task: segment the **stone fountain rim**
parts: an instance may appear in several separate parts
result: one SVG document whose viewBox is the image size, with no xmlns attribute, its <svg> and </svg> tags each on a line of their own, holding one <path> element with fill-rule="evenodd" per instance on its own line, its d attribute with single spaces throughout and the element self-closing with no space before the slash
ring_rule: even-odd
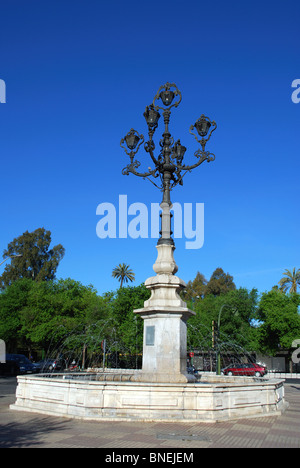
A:
<svg viewBox="0 0 300 468">
<path fill-rule="evenodd" d="M 205 376 L 206 380 L 194 382 L 152 382 L 128 380 L 114 380 L 112 377 L 118 378 L 119 374 L 110 372 L 84 372 L 80 373 L 52 373 L 20 375 L 16 378 L 19 380 L 29 380 L 33 379 L 37 381 L 40 380 L 44 382 L 46 379 L 50 381 L 60 382 L 67 383 L 65 382 L 87 385 L 102 385 L 106 386 L 111 385 L 124 385 L 128 386 L 130 385 L 139 387 L 143 386 L 148 387 L 180 387 L 185 389 L 202 388 L 207 388 L 209 387 L 218 389 L 223 388 L 254 387 L 262 386 L 281 385 L 286 380 L 276 378 L 268 379 L 261 377 L 233 376 Z M 111 377 L 111 379 L 99 380 L 86 379 L 83 377 L 92 377 L 99 376 L 104 375 Z M 128 378 L 134 375 L 140 371 L 133 371 L 132 375 L 127 373 Z M 126 373 L 122 376 L 125 377 Z"/>
</svg>

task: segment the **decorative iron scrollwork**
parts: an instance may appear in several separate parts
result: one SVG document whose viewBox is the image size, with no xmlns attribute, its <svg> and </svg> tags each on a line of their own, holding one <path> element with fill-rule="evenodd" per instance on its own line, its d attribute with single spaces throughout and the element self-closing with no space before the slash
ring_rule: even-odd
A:
<svg viewBox="0 0 300 468">
<path fill-rule="evenodd" d="M 144 136 L 132 128 L 121 141 L 120 145 L 129 157 L 131 162 L 122 170 L 122 174 L 127 175 L 131 173 L 140 177 L 148 179 L 151 182 L 164 193 L 164 201 L 170 202 L 170 190 L 178 184 L 182 185 L 184 175 L 200 165 L 205 161 L 210 162 L 215 160 L 215 155 L 205 150 L 206 145 L 217 126 L 216 122 L 203 114 L 200 117 L 190 128 L 190 132 L 201 146 L 194 154 L 198 161 L 193 164 L 187 165 L 183 163 L 186 149 L 178 139 L 174 144 L 174 139 L 169 132 L 169 124 L 171 113 L 171 108 L 178 106 L 182 98 L 181 93 L 175 84 L 168 82 L 159 88 L 151 105 L 146 107 L 144 114 L 148 127 L 149 140 L 144 143 Z M 134 158 L 143 142 L 145 151 L 150 154 L 151 159 L 154 164 L 154 170 L 149 167 L 147 172 L 138 172 L 137 170 L 142 164 Z M 155 146 L 153 138 L 160 116 L 158 109 L 162 109 L 165 127 L 163 138 L 159 141 L 160 151 L 157 157 L 154 156 Z M 161 107 L 155 102 L 160 98 L 165 107 Z M 155 183 L 152 178 L 156 179 L 160 176 L 160 183 Z M 195 128 L 200 138 L 194 132 Z"/>
<path fill-rule="evenodd" d="M 177 87 L 176 84 L 167 82 L 166 84 L 161 86 L 158 91 L 154 98 L 153 103 L 154 108 L 156 109 L 160 109 L 164 110 L 165 108 L 158 106 L 160 105 L 155 105 L 155 101 L 159 99 L 161 99 L 166 107 L 170 109 L 173 107 L 178 107 L 182 99 L 182 97 L 181 93 Z M 172 102 L 175 96 L 179 96 L 179 100 L 176 102 L 172 104 Z M 172 91 L 171 88 L 175 88 L 175 91 Z"/>
</svg>

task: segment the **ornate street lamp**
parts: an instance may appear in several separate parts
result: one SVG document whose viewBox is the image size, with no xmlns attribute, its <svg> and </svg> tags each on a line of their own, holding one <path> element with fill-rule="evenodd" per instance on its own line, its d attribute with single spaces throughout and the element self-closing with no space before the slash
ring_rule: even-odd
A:
<svg viewBox="0 0 300 468">
<path fill-rule="evenodd" d="M 120 144 L 130 158 L 130 163 L 122 171 L 123 175 L 128 175 L 131 173 L 142 178 L 147 179 L 163 192 L 163 198 L 162 203 L 168 205 L 169 209 L 164 211 L 169 211 L 171 206 L 170 191 L 177 185 L 183 185 L 183 178 L 187 172 L 189 172 L 197 167 L 205 161 L 209 162 L 215 160 L 215 155 L 205 149 L 207 143 L 217 126 L 215 121 L 212 121 L 203 114 L 200 117 L 190 128 L 190 132 L 201 146 L 194 154 L 197 160 L 194 164 L 188 165 L 183 162 L 186 149 L 178 139 L 175 143 L 169 131 L 169 125 L 172 107 L 178 107 L 182 98 L 181 93 L 175 84 L 169 82 L 160 87 L 151 105 L 146 107 L 144 115 L 148 128 L 149 141 L 144 142 L 144 137 L 132 128 L 121 141 Z M 150 154 L 154 168 L 149 167 L 147 172 L 138 172 L 137 170 L 141 164 L 135 157 L 140 147 L 143 143 L 146 152 Z M 155 145 L 153 138 L 155 131 L 158 126 L 158 122 L 161 116 L 158 110 L 161 110 L 164 119 L 165 129 L 159 144 L 161 148 L 157 157 L 154 155 Z M 162 230 L 158 244 L 165 243 L 174 244 L 171 234 L 171 229 L 169 225 L 168 232 Z M 162 107 L 155 102 L 161 100 L 164 107 Z M 200 138 L 193 131 L 195 128 Z M 126 143 L 127 148 L 123 145 Z"/>
<path fill-rule="evenodd" d="M 181 101 L 181 93 L 174 83 L 167 83 L 160 87 L 151 105 L 146 107 L 144 115 L 148 128 L 149 139 L 145 143 L 143 135 L 132 128 L 122 140 L 120 144 L 130 159 L 130 163 L 121 171 L 125 175 L 133 174 L 150 181 L 163 192 L 161 222 L 161 235 L 156 246 L 158 254 L 157 260 L 153 266 L 156 276 L 149 278 L 145 281 L 145 286 L 151 290 L 151 296 L 144 304 L 144 308 L 135 310 L 144 320 L 143 361 L 142 373 L 136 376 L 136 380 L 152 382 L 190 382 L 196 378 L 187 373 L 186 364 L 186 339 L 187 335 L 186 324 L 189 317 L 196 314 L 188 308 L 186 304 L 177 293 L 187 286 L 184 281 L 174 275 L 178 269 L 173 256 L 175 248 L 171 230 L 171 206 L 170 192 L 177 184 L 182 185 L 184 175 L 197 167 L 205 161 L 209 162 L 215 160 L 215 155 L 206 150 L 206 145 L 217 125 L 203 114 L 190 128 L 190 132 L 201 146 L 194 154 L 197 161 L 193 164 L 185 164 L 184 159 L 186 151 L 186 147 L 182 145 L 180 140 L 175 141 L 169 131 L 169 125 L 171 114 L 171 109 L 177 107 Z M 149 153 L 154 167 L 145 172 L 137 171 L 141 164 L 135 157 L 143 142 L 145 151 Z M 161 116 L 159 111 L 162 111 L 165 128 L 159 143 L 160 148 L 159 153 L 155 155 L 155 144 L 153 138 Z"/>
</svg>

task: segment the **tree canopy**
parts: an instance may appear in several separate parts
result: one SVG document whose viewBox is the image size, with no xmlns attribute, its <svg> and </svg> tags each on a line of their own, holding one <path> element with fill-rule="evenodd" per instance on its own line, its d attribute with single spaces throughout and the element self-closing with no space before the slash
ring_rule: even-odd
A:
<svg viewBox="0 0 300 468">
<path fill-rule="evenodd" d="M 297 287 L 300 286 L 300 269 L 297 270 L 297 272 L 295 268 L 291 271 L 287 269 L 284 272 L 284 277 L 279 281 L 280 289 L 285 292 L 289 291 L 291 293 L 297 293 Z"/>
<path fill-rule="evenodd" d="M 29 355 L 33 352 L 40 354 L 64 354 L 77 353 L 77 357 L 81 355 L 84 347 L 88 349 L 89 357 L 102 355 L 101 342 L 107 340 L 107 349 L 115 363 L 115 356 L 120 353 L 130 360 L 132 356 L 142 352 L 143 328 L 142 319 L 133 313 L 133 309 L 142 307 L 150 294 L 144 285 L 122 288 L 114 292 L 109 292 L 100 296 L 92 286 L 85 286 L 71 278 L 36 282 L 26 278 L 14 282 L 0 294 L 0 337 L 6 342 L 8 350 L 12 352 L 18 349 L 26 350 Z"/>
<path fill-rule="evenodd" d="M 130 269 L 129 265 L 122 263 L 115 267 L 112 272 L 112 276 L 120 281 L 120 288 L 124 287 L 123 286 L 123 283 L 127 283 L 128 281 L 133 282 L 135 278 L 135 276 L 134 272 Z"/>
<path fill-rule="evenodd" d="M 186 289 L 183 296 L 186 300 L 194 300 L 205 297 L 211 295 L 218 296 L 224 294 L 237 288 L 233 281 L 233 277 L 229 273 L 225 273 L 221 267 L 216 268 L 208 281 L 202 273 L 198 272 L 194 280 L 188 282 Z"/>
<path fill-rule="evenodd" d="M 205 294 L 207 295 L 211 294 L 215 296 L 223 294 L 236 289 L 236 287 L 233 281 L 233 277 L 229 273 L 225 273 L 222 268 L 218 267 L 213 273 L 207 285 L 205 290 Z"/>
<path fill-rule="evenodd" d="M 198 271 L 195 278 L 192 282 L 192 280 L 188 281 L 186 289 L 183 295 L 184 299 L 187 300 L 196 300 L 205 296 L 207 283 L 208 282 L 203 274 L 199 272 Z"/>
<path fill-rule="evenodd" d="M 5 341 L 9 352 L 21 350 L 41 356 L 51 352 L 61 355 L 73 355 L 85 362 L 100 362 L 104 352 L 101 344 L 106 343 L 106 364 L 122 367 L 134 367 L 141 364 L 141 357 L 143 346 L 143 320 L 132 311 L 142 307 L 151 294 L 144 284 L 124 287 L 121 272 L 126 273 L 132 278 L 133 273 L 127 265 L 121 264 L 116 269 L 116 278 L 120 279 L 121 287 L 115 291 L 108 291 L 100 296 L 91 284 L 86 286 L 70 278 L 55 280 L 56 267 L 65 250 L 60 245 L 50 249 L 51 236 L 49 231 L 42 229 L 30 233 L 25 233 L 10 244 L 4 255 L 22 254 L 22 264 L 17 264 L 21 260 L 18 256 L 5 273 L 5 286 L 0 293 L 0 338 Z M 198 272 L 195 278 L 188 282 L 184 297 L 188 307 L 194 310 L 196 314 L 187 321 L 187 340 L 188 350 L 201 349 L 211 352 L 213 346 L 212 339 L 212 323 L 221 323 L 218 332 L 218 344 L 225 349 L 234 349 L 240 352 L 259 352 L 263 354 L 275 354 L 279 349 L 292 350 L 293 341 L 300 338 L 300 294 L 286 288 L 274 289 L 259 296 L 257 289 L 236 288 L 232 276 L 221 268 L 216 268 L 208 281 L 202 273 Z"/>
<path fill-rule="evenodd" d="M 285 294 L 278 290 L 272 290 L 269 292 L 263 293 L 259 303 L 257 317 L 260 322 L 258 329 L 258 346 L 264 353 L 274 355 L 280 349 L 291 349 L 293 340 L 300 338 L 300 318 L 298 310 L 300 303 L 300 294 Z"/>
<path fill-rule="evenodd" d="M 255 331 L 254 321 L 256 317 L 256 312 L 258 300 L 258 294 L 256 289 L 249 291 L 244 288 L 229 291 L 225 294 L 216 296 L 212 295 L 208 295 L 198 301 L 187 304 L 196 312 L 196 316 L 190 318 L 188 322 L 189 340 L 189 348 L 208 349 L 212 349 L 212 324 L 213 320 L 217 325 L 221 309 L 220 324 L 219 337 L 222 342 L 228 344 L 228 349 L 233 346 L 240 346 L 242 350 L 255 351 L 257 347 L 254 335 Z"/>
<path fill-rule="evenodd" d="M 3 258 L 12 257 L 10 264 L 7 264 L 3 273 L 0 277 L 0 288 L 2 289 L 8 286 L 18 279 L 26 278 L 36 281 L 48 281 L 54 279 L 59 263 L 65 254 L 65 250 L 61 244 L 55 246 L 50 249 L 51 239 L 51 232 L 43 228 L 39 228 L 30 233 L 27 231 L 9 243 L 3 254 Z"/>
</svg>

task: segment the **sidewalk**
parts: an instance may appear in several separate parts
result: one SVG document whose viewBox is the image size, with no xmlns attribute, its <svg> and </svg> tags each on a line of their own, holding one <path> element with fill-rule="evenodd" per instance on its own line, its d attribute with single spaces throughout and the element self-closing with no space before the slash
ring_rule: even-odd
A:
<svg viewBox="0 0 300 468">
<path fill-rule="evenodd" d="M 286 398 L 290 405 L 286 412 L 281 416 L 271 416 L 211 424 L 200 423 L 114 422 L 93 422 L 53 417 L 30 413 L 10 411 L 8 407 L 14 400 L 13 387 L 7 394 L 5 385 L 0 384 L 0 448 L 103 448 L 102 454 L 109 453 L 114 449 L 116 455 L 119 449 L 138 449 L 170 450 L 175 449 L 189 452 L 197 448 L 231 448 L 236 447 L 267 448 L 300 448 L 300 382 L 285 384 Z"/>
</svg>

